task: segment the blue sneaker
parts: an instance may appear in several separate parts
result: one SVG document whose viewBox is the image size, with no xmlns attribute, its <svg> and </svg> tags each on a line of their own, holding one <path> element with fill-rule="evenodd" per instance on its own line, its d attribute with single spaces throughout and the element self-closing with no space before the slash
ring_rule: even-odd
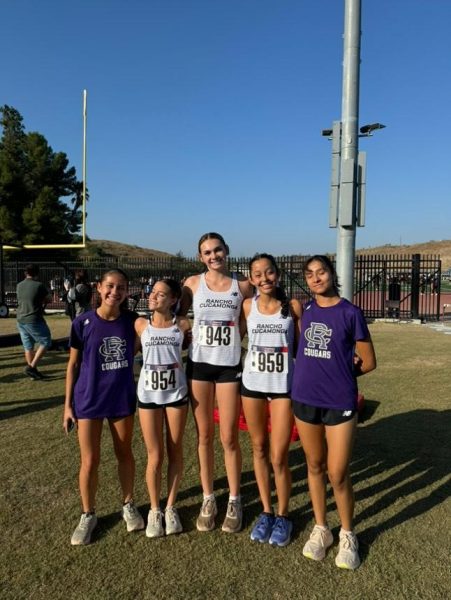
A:
<svg viewBox="0 0 451 600">
<path fill-rule="evenodd" d="M 289 544 L 291 537 L 292 530 L 293 526 L 291 521 L 287 518 L 283 516 L 276 516 L 275 521 L 269 541 L 271 545 L 283 547 Z"/>
<path fill-rule="evenodd" d="M 253 541 L 257 541 L 263 543 L 267 542 L 270 538 L 273 528 L 275 521 L 274 515 L 267 513 L 261 513 L 257 520 L 256 524 L 254 526 L 250 535 L 250 539 Z"/>
</svg>

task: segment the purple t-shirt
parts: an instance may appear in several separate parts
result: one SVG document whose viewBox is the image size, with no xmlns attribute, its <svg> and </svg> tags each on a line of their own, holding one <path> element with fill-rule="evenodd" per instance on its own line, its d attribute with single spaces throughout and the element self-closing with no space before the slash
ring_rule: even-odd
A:
<svg viewBox="0 0 451 600">
<path fill-rule="evenodd" d="M 88 311 L 75 319 L 72 324 L 70 339 L 70 346 L 81 351 L 81 362 L 79 375 L 74 387 L 74 411 L 77 418 L 107 418 L 124 417 L 134 413 L 136 406 L 136 396 L 133 370 L 135 333 L 134 328 L 135 312 L 123 311 L 118 319 L 111 321 L 104 320 L 94 311 Z"/>
<path fill-rule="evenodd" d="M 354 372 L 354 359 L 355 342 L 371 337 L 362 310 L 343 298 L 338 304 L 328 307 L 320 307 L 314 300 L 305 306 L 301 322 L 301 334 L 297 354 L 292 387 L 292 400 L 306 404 L 327 409 L 346 410 L 357 410 L 357 384 Z"/>
</svg>

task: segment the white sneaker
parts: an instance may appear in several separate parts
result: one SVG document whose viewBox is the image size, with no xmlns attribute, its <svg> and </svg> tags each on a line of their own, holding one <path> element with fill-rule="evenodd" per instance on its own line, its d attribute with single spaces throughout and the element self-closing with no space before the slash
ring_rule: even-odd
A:
<svg viewBox="0 0 451 600">
<path fill-rule="evenodd" d="M 90 543 L 92 533 L 97 524 L 97 516 L 93 513 L 83 513 L 81 516 L 80 521 L 73 534 L 71 538 L 71 545 L 86 545 Z"/>
<path fill-rule="evenodd" d="M 222 527 L 222 531 L 229 533 L 236 533 L 240 531 L 242 526 L 242 507 L 241 502 L 238 498 L 237 500 L 229 500 L 227 508 L 226 515 Z"/>
<path fill-rule="evenodd" d="M 148 515 L 148 522 L 146 530 L 146 536 L 150 538 L 161 537 L 165 535 L 165 532 L 163 526 L 163 514 L 160 509 L 154 510 L 150 509 Z"/>
<path fill-rule="evenodd" d="M 333 543 L 333 535 L 328 527 L 325 529 L 315 524 L 309 539 L 304 546 L 303 551 L 303 556 L 317 561 L 325 559 L 326 551 Z"/>
<path fill-rule="evenodd" d="M 123 505 L 122 510 L 122 516 L 127 525 L 127 531 L 129 532 L 141 530 L 145 527 L 144 521 L 141 515 L 135 505 L 133 501 L 131 501 Z"/>
<path fill-rule="evenodd" d="M 360 558 L 358 552 L 359 545 L 356 535 L 352 532 L 345 533 L 340 530 L 339 539 L 339 551 L 336 557 L 335 562 L 336 566 L 340 568 L 352 570 L 357 569 L 360 565 Z"/>
<path fill-rule="evenodd" d="M 182 532 L 183 528 L 176 508 L 174 507 L 167 507 L 165 511 L 165 529 L 166 535 L 170 535 Z"/>
<path fill-rule="evenodd" d="M 215 518 L 217 514 L 217 507 L 215 498 L 210 498 L 204 499 L 202 505 L 196 524 L 198 531 L 211 531 L 215 526 Z"/>
</svg>

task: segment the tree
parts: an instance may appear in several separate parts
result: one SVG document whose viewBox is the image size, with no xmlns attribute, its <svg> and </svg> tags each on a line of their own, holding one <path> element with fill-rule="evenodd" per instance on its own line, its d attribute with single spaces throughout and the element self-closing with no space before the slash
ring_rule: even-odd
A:
<svg viewBox="0 0 451 600">
<path fill-rule="evenodd" d="M 6 105 L 0 108 L 1 117 L 0 124 L 3 129 L 0 141 L 0 240 L 4 243 L 20 244 L 67 243 L 76 242 L 81 223 L 82 183 L 77 180 L 75 167 L 70 167 L 66 154 L 62 152 L 55 153 L 43 135 L 37 132 L 25 133 L 22 115 L 15 109 Z"/>
</svg>

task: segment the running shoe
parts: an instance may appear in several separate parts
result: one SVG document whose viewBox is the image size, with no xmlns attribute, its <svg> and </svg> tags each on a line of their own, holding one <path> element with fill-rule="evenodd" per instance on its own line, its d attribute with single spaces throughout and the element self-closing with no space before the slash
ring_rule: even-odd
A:
<svg viewBox="0 0 451 600">
<path fill-rule="evenodd" d="M 229 533 L 236 533 L 240 531 L 242 526 L 242 508 L 241 501 L 238 499 L 234 500 L 229 500 L 227 508 L 226 516 L 223 523 L 222 527 L 222 531 Z"/>
<path fill-rule="evenodd" d="M 126 523 L 128 532 L 136 531 L 144 529 L 145 525 L 144 521 L 141 515 L 135 505 L 133 501 L 130 501 L 122 506 L 122 517 Z"/>
<path fill-rule="evenodd" d="M 303 555 L 308 558 L 318 561 L 324 559 L 326 555 L 326 551 L 333 543 L 333 536 L 329 528 L 323 528 L 315 524 L 309 539 L 304 546 L 303 551 Z"/>
<path fill-rule="evenodd" d="M 165 529 L 166 535 L 176 534 L 182 532 L 183 528 L 179 517 L 177 509 L 174 507 L 167 507 L 165 511 Z"/>
<path fill-rule="evenodd" d="M 269 544 L 275 546 L 283 547 L 289 544 L 291 539 L 291 535 L 293 526 L 291 521 L 287 517 L 281 516 L 277 516 L 275 520 L 271 535 L 269 539 Z"/>
<path fill-rule="evenodd" d="M 71 545 L 86 545 L 90 543 L 92 533 L 97 524 L 97 516 L 93 513 L 83 513 L 81 516 L 80 521 L 73 534 L 71 538 Z"/>
<path fill-rule="evenodd" d="M 198 531 L 210 531 L 214 529 L 215 525 L 215 518 L 217 514 L 217 507 L 215 497 L 211 498 L 204 498 L 202 505 L 196 524 Z"/>
<path fill-rule="evenodd" d="M 35 380 L 40 380 L 44 379 L 44 375 L 36 368 L 29 365 L 28 364 L 24 371 L 26 375 Z"/>
<path fill-rule="evenodd" d="M 269 541 L 275 522 L 275 518 L 273 514 L 262 512 L 258 518 L 251 532 L 250 537 L 251 541 L 257 541 L 261 543 L 265 543 Z"/>
<path fill-rule="evenodd" d="M 165 535 L 165 531 L 163 527 L 163 514 L 160 509 L 154 510 L 150 509 L 148 515 L 148 522 L 146 530 L 146 537 L 152 538 L 161 537 Z"/>
<path fill-rule="evenodd" d="M 359 545 L 356 535 L 352 532 L 346 532 L 340 531 L 339 538 L 339 551 L 336 557 L 335 562 L 336 566 L 342 569 L 347 569 L 352 570 L 357 569 L 360 565 L 360 558 L 358 552 Z"/>
</svg>

